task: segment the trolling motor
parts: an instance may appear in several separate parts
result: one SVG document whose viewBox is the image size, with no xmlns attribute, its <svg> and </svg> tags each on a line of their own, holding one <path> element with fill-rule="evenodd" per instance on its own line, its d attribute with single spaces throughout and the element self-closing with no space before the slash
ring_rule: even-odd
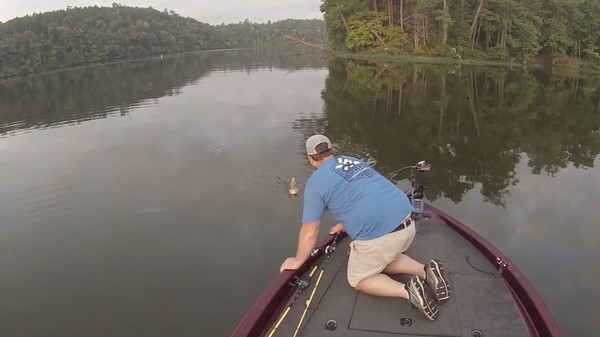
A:
<svg viewBox="0 0 600 337">
<path fill-rule="evenodd" d="M 422 215 L 424 208 L 424 204 L 423 200 L 425 196 L 424 177 L 424 173 L 431 170 L 431 164 L 429 164 L 424 161 L 420 161 L 414 166 L 417 173 L 416 178 L 413 172 L 413 181 L 412 186 L 413 186 L 411 195 L 409 198 L 413 204 L 414 212 L 418 216 Z"/>
<path fill-rule="evenodd" d="M 412 169 L 411 182 L 411 189 L 405 192 L 407 196 L 413 205 L 413 212 L 417 216 L 421 216 L 423 212 L 424 208 L 424 204 L 423 200 L 425 196 L 424 177 L 424 173 L 431 170 L 431 165 L 423 160 L 414 165 L 404 167 L 393 172 L 388 176 L 388 179 L 392 180 L 394 176 L 403 171 L 410 169 Z"/>
</svg>

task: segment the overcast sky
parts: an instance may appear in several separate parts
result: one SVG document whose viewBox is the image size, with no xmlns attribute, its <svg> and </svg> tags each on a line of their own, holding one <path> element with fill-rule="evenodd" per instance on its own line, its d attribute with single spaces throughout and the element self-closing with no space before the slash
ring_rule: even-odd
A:
<svg viewBox="0 0 600 337">
<path fill-rule="evenodd" d="M 5 22 L 13 18 L 38 13 L 68 8 L 67 6 L 77 7 L 98 6 L 111 6 L 114 1 L 125 6 L 140 7 L 152 7 L 161 11 L 165 9 L 172 10 L 184 17 L 191 17 L 199 21 L 212 24 L 243 22 L 246 18 L 252 22 L 266 22 L 267 20 L 276 21 L 288 18 L 301 19 L 323 19 L 319 9 L 322 0 L 120 0 L 42 0 L 0 0 L 0 21 Z"/>
</svg>

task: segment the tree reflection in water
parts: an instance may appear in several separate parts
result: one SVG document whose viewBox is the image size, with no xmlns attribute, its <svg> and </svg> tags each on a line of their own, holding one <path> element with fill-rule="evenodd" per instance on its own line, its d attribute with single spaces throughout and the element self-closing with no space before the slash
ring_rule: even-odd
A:
<svg viewBox="0 0 600 337">
<path fill-rule="evenodd" d="M 316 132 L 327 133 L 342 152 L 376 162 L 376 168 L 385 174 L 423 159 L 433 163 L 434 168 L 428 179 L 428 199 L 433 200 L 444 196 L 458 203 L 468 191 L 479 186 L 485 201 L 502 206 L 511 186 L 517 184 L 516 167 L 524 154 L 533 173 L 553 175 L 568 165 L 579 167 L 591 167 L 600 150 L 600 94 L 596 79 L 584 79 L 516 69 L 458 66 L 409 64 L 395 65 L 362 61 L 334 59 L 329 64 L 329 74 L 323 94 L 324 112 L 322 116 L 297 120 L 294 127 L 308 136 Z"/>
</svg>

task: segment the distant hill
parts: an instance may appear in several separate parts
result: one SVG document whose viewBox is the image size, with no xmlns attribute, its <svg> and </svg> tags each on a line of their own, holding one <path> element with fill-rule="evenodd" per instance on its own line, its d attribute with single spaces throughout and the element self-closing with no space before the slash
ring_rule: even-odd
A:
<svg viewBox="0 0 600 337">
<path fill-rule="evenodd" d="M 0 24 L 0 78 L 10 77 L 111 61 L 190 51 L 230 48 L 244 48 L 267 47 L 282 45 L 286 34 L 319 44 L 326 44 L 325 24 L 323 20 L 285 20 L 272 23 L 259 24 L 246 21 L 242 23 L 213 26 L 193 19 L 183 17 L 172 11 L 158 11 L 152 8 L 141 8 L 116 5 L 112 7 L 96 7 L 72 8 L 17 18 Z"/>
</svg>

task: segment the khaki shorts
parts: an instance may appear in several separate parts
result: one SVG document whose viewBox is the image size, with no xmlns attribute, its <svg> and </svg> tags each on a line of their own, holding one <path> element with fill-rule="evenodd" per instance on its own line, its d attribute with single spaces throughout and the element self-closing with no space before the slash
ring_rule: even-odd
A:
<svg viewBox="0 0 600 337">
<path fill-rule="evenodd" d="M 355 240 L 350 243 L 350 254 L 348 264 L 347 278 L 349 283 L 352 287 L 356 287 L 357 284 L 364 279 L 382 272 L 388 264 L 395 260 L 398 256 L 406 251 L 414 239 L 416 232 L 414 220 L 411 219 L 411 225 L 403 229 L 372 240 Z"/>
</svg>

